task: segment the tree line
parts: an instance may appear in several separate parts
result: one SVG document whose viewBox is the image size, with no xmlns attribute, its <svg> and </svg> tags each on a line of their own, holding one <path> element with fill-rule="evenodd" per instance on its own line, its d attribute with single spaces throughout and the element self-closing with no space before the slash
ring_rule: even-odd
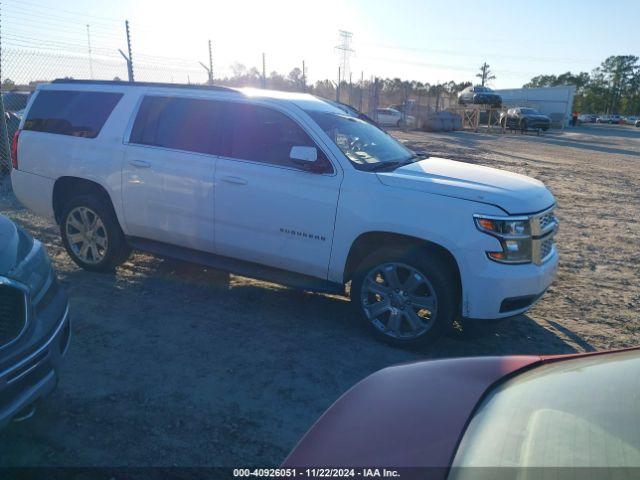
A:
<svg viewBox="0 0 640 480">
<path fill-rule="evenodd" d="M 609 57 L 590 73 L 585 72 L 573 73 L 569 71 L 559 75 L 540 75 L 532 78 L 524 87 L 547 87 L 565 85 L 575 85 L 574 111 L 585 113 L 596 113 L 630 115 L 640 113 L 640 68 L 639 57 L 632 55 L 618 55 Z"/>
</svg>

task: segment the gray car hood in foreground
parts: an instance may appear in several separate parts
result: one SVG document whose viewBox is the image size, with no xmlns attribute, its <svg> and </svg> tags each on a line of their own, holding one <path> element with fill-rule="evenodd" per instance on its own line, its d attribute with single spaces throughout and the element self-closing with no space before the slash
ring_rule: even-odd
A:
<svg viewBox="0 0 640 480">
<path fill-rule="evenodd" d="M 19 244 L 20 240 L 17 228 L 14 223 L 4 216 L 0 216 L 0 275 L 3 275 L 7 273 L 16 265 L 18 258 Z"/>
<path fill-rule="evenodd" d="M 469 200 L 498 206 L 510 214 L 521 214 L 538 212 L 554 204 L 554 197 L 542 182 L 529 177 L 497 169 L 439 158 L 432 157 L 424 160 L 400 167 L 391 172 L 379 172 L 378 176 L 381 182 L 388 186 L 415 190 Z"/>
</svg>

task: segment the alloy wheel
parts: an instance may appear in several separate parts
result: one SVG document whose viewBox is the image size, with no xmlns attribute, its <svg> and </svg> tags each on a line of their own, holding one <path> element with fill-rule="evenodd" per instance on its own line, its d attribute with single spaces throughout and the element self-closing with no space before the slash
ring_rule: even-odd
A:
<svg viewBox="0 0 640 480">
<path fill-rule="evenodd" d="M 100 263 L 104 258 L 107 252 L 108 242 L 107 231 L 101 218 L 92 209 L 85 207 L 75 207 L 68 215 L 65 222 L 65 231 L 68 243 L 73 253 L 84 263 L 94 265 Z"/>
<path fill-rule="evenodd" d="M 361 305 L 366 316 L 375 328 L 385 335 L 394 338 L 405 340 L 410 340 L 421 336 L 431 329 L 435 321 L 437 313 L 437 297 L 431 282 L 419 271 L 413 267 L 402 263 L 391 262 L 377 266 L 369 271 L 364 280 L 361 290 Z"/>
</svg>

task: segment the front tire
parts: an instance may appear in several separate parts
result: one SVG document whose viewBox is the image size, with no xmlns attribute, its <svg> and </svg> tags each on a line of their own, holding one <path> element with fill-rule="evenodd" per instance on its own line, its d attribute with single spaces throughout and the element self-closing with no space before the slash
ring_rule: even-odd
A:
<svg viewBox="0 0 640 480">
<path fill-rule="evenodd" d="M 455 278 L 448 265 L 437 255 L 429 255 L 421 250 L 417 252 L 389 251 L 381 251 L 373 253 L 362 262 L 352 281 L 351 300 L 357 308 L 361 317 L 376 337 L 389 344 L 401 347 L 424 346 L 434 341 L 450 328 L 458 310 L 458 290 Z"/>
<path fill-rule="evenodd" d="M 71 259 L 80 267 L 87 270 L 101 272 L 109 272 L 126 260 L 130 254 L 131 250 L 121 229 L 112 207 L 103 200 L 91 195 L 82 195 L 74 198 L 65 205 L 61 217 L 60 227 L 63 244 Z"/>
</svg>

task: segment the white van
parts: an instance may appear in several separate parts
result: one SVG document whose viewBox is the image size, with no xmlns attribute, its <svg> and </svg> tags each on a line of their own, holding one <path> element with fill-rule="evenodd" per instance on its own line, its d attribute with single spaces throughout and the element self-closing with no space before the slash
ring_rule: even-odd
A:
<svg viewBox="0 0 640 480">
<path fill-rule="evenodd" d="M 100 271 L 113 269 L 128 257 L 131 248 L 167 255 L 304 289 L 344 293 L 349 281 L 351 299 L 373 332 L 388 341 L 400 345 L 434 340 L 457 319 L 496 319 L 525 312 L 553 281 L 559 259 L 553 242 L 557 226 L 554 198 L 541 182 L 521 175 L 413 152 L 382 130 L 308 94 L 144 83 L 63 80 L 40 86 L 31 100 L 14 140 L 12 182 L 16 197 L 33 212 L 53 218 L 60 226 L 63 243 L 72 259 L 83 268 Z"/>
</svg>

